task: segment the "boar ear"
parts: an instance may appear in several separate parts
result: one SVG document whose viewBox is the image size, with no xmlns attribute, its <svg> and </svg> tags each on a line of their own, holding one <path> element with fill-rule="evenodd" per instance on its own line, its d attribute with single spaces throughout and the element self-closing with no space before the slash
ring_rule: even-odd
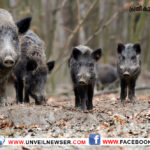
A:
<svg viewBox="0 0 150 150">
<path fill-rule="evenodd" d="M 29 60 L 27 63 L 26 67 L 27 71 L 32 71 L 36 69 L 37 67 L 37 62 L 34 60 Z"/>
<path fill-rule="evenodd" d="M 19 34 L 25 34 L 23 33 L 27 32 L 28 28 L 29 29 L 32 18 L 30 17 L 26 17 L 28 18 L 25 18 L 17 22 L 16 21 L 16 26 L 17 24 Z"/>
<path fill-rule="evenodd" d="M 73 48 L 72 54 L 74 58 L 74 59 L 78 59 L 78 57 L 82 54 L 80 50 L 76 48 Z"/>
<path fill-rule="evenodd" d="M 92 54 L 91 54 L 93 58 L 97 61 L 99 60 L 102 54 L 102 50 L 100 48 L 92 52 Z"/>
<path fill-rule="evenodd" d="M 53 69 L 55 65 L 55 61 L 51 61 L 47 63 L 48 68 L 49 72 L 53 70 L 51 69 Z"/>
<path fill-rule="evenodd" d="M 117 49 L 118 53 L 121 54 L 122 50 L 126 47 L 121 43 L 119 43 Z"/>
<path fill-rule="evenodd" d="M 135 49 L 137 54 L 140 54 L 141 53 L 141 49 L 140 44 L 136 43 L 137 44 L 134 44 L 133 48 Z"/>
</svg>

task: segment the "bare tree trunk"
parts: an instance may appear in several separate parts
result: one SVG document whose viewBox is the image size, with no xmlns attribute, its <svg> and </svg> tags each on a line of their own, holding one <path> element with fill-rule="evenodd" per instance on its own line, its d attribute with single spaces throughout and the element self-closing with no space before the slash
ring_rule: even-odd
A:
<svg viewBox="0 0 150 150">
<path fill-rule="evenodd" d="M 59 2 L 59 0 L 54 0 L 56 1 L 50 0 L 46 0 L 42 1 L 43 3 L 43 30 L 44 38 L 43 36 L 45 43 L 46 41 L 47 49 L 46 54 L 48 60 L 51 55 L 52 55 L 54 43 L 55 38 L 55 34 L 57 22 L 57 9 Z"/>
<path fill-rule="evenodd" d="M 71 33 L 78 23 L 78 19 L 77 15 L 78 17 L 77 13 L 78 11 L 77 7 L 77 3 L 76 0 L 68 0 L 65 4 L 62 10 L 63 26 L 64 27 L 65 39 L 67 39 Z M 79 34 L 76 34 L 74 38 L 70 44 L 69 47 L 72 48 L 70 47 L 74 46 L 78 45 L 79 41 Z"/>
<path fill-rule="evenodd" d="M 85 40 L 93 34 L 99 25 L 100 20 L 99 13 L 99 8 L 100 10 L 99 6 L 99 2 L 98 0 L 97 4 L 94 9 L 89 16 L 84 25 L 84 28 Z M 99 48 L 99 40 L 100 36 L 98 34 L 98 36 L 93 39 L 93 40 L 88 43 L 88 44 L 91 48 L 95 49 Z M 93 1 L 89 1 L 87 0 L 84 4 L 85 10 L 87 9 L 85 8 L 89 8 L 89 4 L 90 6 Z"/>
<path fill-rule="evenodd" d="M 8 5 L 7 1 L 8 2 L 9 1 L 5 0 L 0 0 L 0 8 L 6 9 Z"/>
</svg>

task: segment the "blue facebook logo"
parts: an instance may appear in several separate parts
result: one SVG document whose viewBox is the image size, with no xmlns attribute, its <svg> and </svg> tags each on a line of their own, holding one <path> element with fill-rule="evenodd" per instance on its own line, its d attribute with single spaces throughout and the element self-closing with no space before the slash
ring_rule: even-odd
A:
<svg viewBox="0 0 150 150">
<path fill-rule="evenodd" d="M 100 134 L 90 134 L 89 137 L 89 144 L 92 145 L 100 145 Z"/>
</svg>

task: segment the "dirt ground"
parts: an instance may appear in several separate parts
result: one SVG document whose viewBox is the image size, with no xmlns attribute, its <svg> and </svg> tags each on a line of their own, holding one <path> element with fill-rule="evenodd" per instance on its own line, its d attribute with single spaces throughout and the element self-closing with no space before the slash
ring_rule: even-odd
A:
<svg viewBox="0 0 150 150">
<path fill-rule="evenodd" d="M 49 98 L 46 106 L 36 106 L 33 101 L 30 105 L 28 104 L 20 104 L 18 105 L 14 103 L 7 107 L 0 107 L 0 133 L 6 137 L 37 137 L 41 138 L 43 137 L 47 138 L 54 137 L 69 137 L 67 138 L 76 137 L 88 137 L 90 133 L 97 133 L 101 134 L 101 137 L 122 137 L 126 138 L 133 137 L 150 138 L 150 96 L 142 95 L 138 95 L 137 98 L 136 104 L 133 105 L 128 99 L 124 107 L 118 99 L 118 95 L 112 94 L 105 95 L 95 96 L 93 101 L 94 103 L 94 109 L 91 111 L 82 112 L 79 108 L 74 108 L 74 99 L 67 99 L 63 96 Z M 67 149 L 77 149 L 80 147 L 71 147 Z M 121 149 L 121 147 L 116 147 L 116 149 Z M 1 149 L 6 149 L 6 147 L 2 147 Z M 42 150 L 47 148 L 38 148 Z M 109 147 L 105 147 L 106 149 L 110 149 Z M 22 147 L 16 149 L 23 149 Z M 98 149 L 93 147 L 92 147 L 92 149 Z"/>
</svg>

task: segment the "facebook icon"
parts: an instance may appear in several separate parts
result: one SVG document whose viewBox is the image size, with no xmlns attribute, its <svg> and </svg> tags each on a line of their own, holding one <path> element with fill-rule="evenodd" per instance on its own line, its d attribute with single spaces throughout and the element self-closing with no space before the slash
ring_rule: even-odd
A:
<svg viewBox="0 0 150 150">
<path fill-rule="evenodd" d="M 89 137 L 89 144 L 92 145 L 100 145 L 100 134 L 90 134 Z"/>
</svg>

